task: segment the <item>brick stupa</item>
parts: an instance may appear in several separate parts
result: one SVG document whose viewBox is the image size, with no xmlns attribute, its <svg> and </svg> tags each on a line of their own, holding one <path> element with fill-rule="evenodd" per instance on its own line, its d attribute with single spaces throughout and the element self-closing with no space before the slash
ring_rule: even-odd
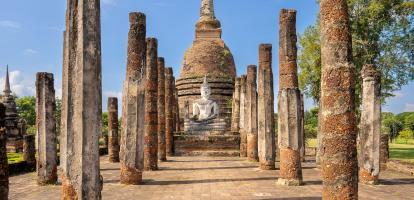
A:
<svg viewBox="0 0 414 200">
<path fill-rule="evenodd" d="M 196 151 L 213 151 L 225 149 L 230 150 L 237 149 L 239 145 L 234 136 L 231 136 L 231 116 L 232 114 L 231 101 L 234 90 L 234 82 L 236 75 L 236 70 L 233 56 L 229 49 L 221 38 L 222 34 L 221 24 L 219 20 L 215 17 L 213 0 L 202 0 L 200 12 L 200 17 L 196 25 L 195 38 L 191 47 L 185 53 L 180 75 L 176 83 L 178 94 L 180 121 L 181 130 L 183 130 L 185 113 L 192 113 L 192 105 L 195 100 L 200 98 L 200 87 L 203 83 L 205 75 L 211 88 L 211 99 L 215 101 L 219 106 L 219 119 L 226 121 L 226 130 L 221 132 L 214 131 L 201 133 L 181 133 L 181 137 L 175 137 L 175 149 L 182 152 L 184 148 Z M 183 138 L 182 134 L 193 135 L 197 135 L 202 141 L 198 139 L 192 138 L 191 141 L 194 145 L 188 148 L 183 146 L 181 142 L 191 140 L 188 138 Z M 214 140 L 208 144 L 204 144 L 204 140 Z M 223 142 L 222 138 L 231 142 Z M 189 109 L 185 107 L 189 104 Z M 215 136 L 219 138 L 210 138 Z"/>
</svg>

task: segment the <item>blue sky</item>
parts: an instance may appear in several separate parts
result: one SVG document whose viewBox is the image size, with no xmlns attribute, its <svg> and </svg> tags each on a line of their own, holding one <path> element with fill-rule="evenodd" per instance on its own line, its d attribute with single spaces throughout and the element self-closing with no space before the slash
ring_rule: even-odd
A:
<svg viewBox="0 0 414 200">
<path fill-rule="evenodd" d="M 55 73 L 55 84 L 58 96 L 61 92 L 62 50 L 62 33 L 64 29 L 66 5 L 66 0 L 45 0 L 39 1 L 17 0 L 0 0 L 0 87 L 4 86 L 5 66 L 9 64 L 11 72 L 12 89 L 18 96 L 34 95 L 35 73 L 41 71 Z M 194 27 L 199 15 L 199 0 L 102 0 L 101 3 L 103 83 L 104 104 L 103 108 L 106 108 L 106 97 L 111 96 L 121 96 L 122 84 L 125 75 L 127 38 L 129 28 L 128 13 L 132 11 L 140 11 L 147 14 L 147 36 L 159 38 L 159 55 L 165 57 L 167 66 L 172 66 L 177 77 L 185 50 L 190 47 L 194 37 Z M 298 10 L 297 23 L 297 32 L 302 33 L 305 28 L 315 22 L 319 7 L 314 1 L 270 0 L 215 0 L 216 15 L 223 25 L 223 38 L 231 50 L 235 58 L 238 76 L 245 73 L 247 64 L 256 64 L 258 60 L 258 44 L 263 43 L 273 43 L 275 86 L 277 91 L 278 53 L 278 16 L 281 8 L 293 8 Z M 383 109 L 395 112 L 414 111 L 414 97 L 412 93 L 414 89 L 414 83 L 411 83 L 396 94 Z M 307 108 L 312 107 L 312 102 L 308 100 L 306 104 Z"/>
</svg>

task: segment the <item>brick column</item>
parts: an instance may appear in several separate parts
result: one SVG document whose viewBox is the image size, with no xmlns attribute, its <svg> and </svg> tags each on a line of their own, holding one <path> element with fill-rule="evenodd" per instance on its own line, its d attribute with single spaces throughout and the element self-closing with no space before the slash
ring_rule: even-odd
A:
<svg viewBox="0 0 414 200">
<path fill-rule="evenodd" d="M 389 135 L 387 134 L 381 134 L 380 139 L 380 170 L 386 169 L 386 163 L 388 162 L 389 156 Z"/>
<path fill-rule="evenodd" d="M 141 184 L 142 180 L 142 173 L 144 166 L 144 137 L 145 95 L 145 87 L 146 51 L 146 16 L 142 13 L 134 13 L 129 13 L 130 28 L 128 36 L 128 50 L 127 71 L 126 78 L 124 82 L 123 91 L 122 129 L 120 151 L 121 174 L 120 181 L 122 184 L 135 185 Z"/>
<path fill-rule="evenodd" d="M 299 137 L 301 145 L 300 152 L 301 157 L 301 161 L 304 162 L 306 161 L 306 141 L 304 125 L 304 118 L 305 114 L 304 105 L 304 96 L 302 93 L 300 96 L 300 104 L 301 102 L 300 109 L 301 116 L 300 119 L 300 135 Z"/>
<path fill-rule="evenodd" d="M 119 132 L 118 111 L 118 99 L 115 97 L 109 97 L 108 100 L 108 130 L 109 128 L 108 135 L 108 152 L 109 162 L 114 163 L 120 162 L 119 155 L 120 148 L 119 137 Z"/>
<path fill-rule="evenodd" d="M 278 143 L 280 158 L 280 177 L 278 181 L 279 185 L 297 186 L 302 185 L 303 180 L 301 162 L 300 150 L 302 145 L 301 130 L 301 97 L 300 91 L 298 88 L 297 65 L 297 49 L 296 44 L 297 40 L 296 33 L 296 10 L 290 10 L 282 9 L 280 13 L 280 24 L 279 57 L 279 83 L 278 106 Z"/>
<path fill-rule="evenodd" d="M 36 123 L 37 133 L 36 137 L 37 157 L 37 181 L 39 185 L 56 184 L 57 180 L 57 159 L 56 128 L 55 111 L 56 107 L 55 98 L 54 79 L 53 74 L 49 73 L 37 73 L 36 88 Z"/>
<path fill-rule="evenodd" d="M 9 168 L 8 164 L 7 151 L 6 147 L 7 139 L 5 124 L 5 107 L 1 102 L 0 105 L 0 197 L 6 200 L 8 199 L 9 187 Z"/>
<path fill-rule="evenodd" d="M 322 197 L 325 199 L 358 199 L 358 170 L 356 140 L 357 132 L 355 106 L 355 68 L 352 62 L 352 43 L 351 30 L 349 26 L 349 20 L 347 0 L 320 0 L 321 47 L 322 73 L 321 85 L 320 112 L 320 130 L 322 145 L 324 150 L 321 154 L 321 165 L 323 181 L 323 190 Z"/>
<path fill-rule="evenodd" d="M 166 161 L 166 138 L 165 131 L 166 127 L 165 120 L 165 62 L 164 58 L 160 57 L 159 57 L 157 62 L 158 66 L 158 103 L 157 101 L 158 109 L 158 157 L 159 161 Z"/>
<path fill-rule="evenodd" d="M 274 96 L 273 83 L 272 60 L 272 44 L 261 44 L 259 47 L 259 59 L 258 82 L 258 151 L 260 164 L 260 168 L 264 170 L 271 170 L 275 169 L 275 137 L 274 114 Z"/>
<path fill-rule="evenodd" d="M 36 154 L 35 139 L 35 135 L 26 135 L 24 136 L 23 147 L 23 156 L 24 160 L 27 164 L 32 165 L 36 163 Z"/>
<path fill-rule="evenodd" d="M 247 124 L 246 116 L 247 118 L 246 111 L 246 83 L 247 77 L 246 75 L 242 75 L 240 79 L 240 120 L 239 124 L 240 140 L 240 157 L 247 157 L 247 134 L 246 132 Z"/>
<path fill-rule="evenodd" d="M 246 89 L 246 106 L 245 104 L 246 112 L 245 110 L 247 128 L 246 126 L 247 140 L 247 156 L 249 161 L 258 161 L 258 146 L 257 123 L 257 91 L 256 87 L 257 83 L 256 84 L 257 76 L 257 66 L 253 65 L 249 65 L 247 70 Z"/>
<path fill-rule="evenodd" d="M 102 182 L 100 174 L 99 149 L 98 139 L 101 133 L 102 104 L 101 69 L 101 38 L 100 15 L 100 0 L 92 0 L 76 1 L 68 0 L 65 38 L 64 43 L 65 48 L 64 53 L 63 75 L 62 120 L 60 148 L 62 173 L 62 199 L 90 199 L 96 200 L 101 199 Z"/>
<path fill-rule="evenodd" d="M 180 117 L 179 112 L 178 95 L 178 90 L 175 85 L 175 79 L 174 81 L 174 98 L 175 96 L 174 101 L 174 113 L 175 121 L 174 119 L 175 128 L 175 132 L 180 132 Z"/>
<path fill-rule="evenodd" d="M 167 156 L 173 156 L 174 152 L 173 151 L 173 117 L 174 119 L 173 112 L 173 103 L 174 99 L 173 88 L 173 72 L 172 68 L 166 68 L 165 73 L 165 107 L 166 127 L 166 148 Z"/>
<path fill-rule="evenodd" d="M 235 81 L 235 89 L 233 94 L 232 107 L 232 123 L 231 128 L 232 132 L 239 132 L 239 130 L 240 124 L 239 126 L 240 120 L 240 82 L 240 78 L 236 78 Z"/>
<path fill-rule="evenodd" d="M 158 150 L 158 109 L 157 105 L 158 93 L 158 66 L 157 62 L 158 56 L 157 52 L 158 46 L 157 39 L 153 38 L 148 38 L 146 42 L 147 44 L 147 53 L 146 57 L 147 61 L 146 70 L 145 98 L 145 117 L 144 154 L 144 170 L 148 171 L 157 170 L 158 168 L 158 156 L 157 158 Z"/>
<path fill-rule="evenodd" d="M 359 160 L 359 179 L 361 183 L 370 184 L 377 184 L 380 170 L 380 147 L 381 125 L 381 81 L 380 74 L 375 65 L 365 65 L 362 70 L 361 73 L 363 81 L 362 88 L 362 107 L 359 140 L 360 149 Z"/>
</svg>

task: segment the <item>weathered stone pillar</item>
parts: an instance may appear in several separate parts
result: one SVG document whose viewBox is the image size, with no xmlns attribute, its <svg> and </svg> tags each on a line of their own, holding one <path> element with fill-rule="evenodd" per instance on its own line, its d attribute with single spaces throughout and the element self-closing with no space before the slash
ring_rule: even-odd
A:
<svg viewBox="0 0 414 200">
<path fill-rule="evenodd" d="M 121 138 L 120 155 L 121 171 L 120 182 L 123 184 L 136 185 L 142 183 L 142 173 L 144 166 L 144 135 L 145 97 L 146 42 L 146 18 L 144 14 L 135 12 L 129 14 L 130 28 L 128 38 L 128 50 L 127 71 L 126 78 L 124 82 L 123 90 L 122 131 Z"/>
<path fill-rule="evenodd" d="M 358 168 L 356 142 L 357 130 L 355 108 L 355 68 L 352 63 L 352 45 L 347 2 L 346 0 L 320 0 L 320 7 L 321 39 L 321 50 L 322 70 L 320 108 L 320 131 L 323 150 L 321 153 L 321 165 L 323 181 L 323 191 L 322 195 L 324 199 L 358 199 Z"/>
<path fill-rule="evenodd" d="M 147 46 L 147 53 L 146 57 L 147 61 L 146 70 L 145 100 L 145 117 L 144 156 L 144 170 L 148 171 L 157 170 L 158 168 L 158 111 L 157 101 L 158 97 L 158 65 L 157 63 L 158 55 L 157 51 L 158 47 L 157 39 L 153 38 L 149 38 L 146 40 Z"/>
<path fill-rule="evenodd" d="M 301 103 L 300 112 L 301 113 L 300 120 L 301 121 L 300 126 L 300 137 L 299 137 L 301 140 L 301 150 L 300 148 L 301 161 L 304 162 L 306 161 L 306 139 L 304 125 L 305 125 L 304 122 L 305 111 L 304 108 L 304 95 L 302 94 L 300 95 L 301 99 Z"/>
<path fill-rule="evenodd" d="M 108 152 L 109 162 L 114 163 L 120 162 L 119 155 L 120 148 L 119 137 L 119 132 L 118 111 L 118 98 L 114 97 L 109 97 L 108 100 L 108 129 Z"/>
<path fill-rule="evenodd" d="M 161 161 L 166 161 L 166 139 L 165 130 L 166 126 L 165 113 L 165 62 L 164 58 L 160 57 L 159 57 L 157 62 L 158 68 L 158 100 L 157 104 L 158 108 L 158 160 Z"/>
<path fill-rule="evenodd" d="M 264 170 L 271 170 L 275 169 L 275 141 L 274 106 L 274 96 L 273 83 L 272 60 L 272 44 L 261 44 L 259 47 L 259 59 L 258 82 L 258 151 L 260 164 L 260 168 Z"/>
<path fill-rule="evenodd" d="M 36 153 L 35 140 L 35 135 L 26 135 L 24 136 L 23 147 L 23 156 L 24 160 L 27 164 L 31 165 L 36 163 L 36 156 L 35 158 Z"/>
<path fill-rule="evenodd" d="M 178 104 L 177 89 L 175 85 L 175 77 L 173 77 L 173 102 L 172 107 L 173 123 L 173 136 L 175 131 L 176 133 L 177 127 L 177 123 L 178 121 L 177 116 L 178 106 L 177 108 Z"/>
<path fill-rule="evenodd" d="M 359 139 L 360 150 L 359 161 L 359 179 L 361 183 L 370 184 L 377 184 L 380 170 L 380 147 L 381 125 L 381 85 L 380 87 L 381 81 L 380 74 L 377 70 L 376 66 L 372 65 L 364 65 L 361 73 L 363 81 L 362 88 L 362 104 L 361 121 Z"/>
<path fill-rule="evenodd" d="M 53 74 L 49 73 L 37 73 L 36 90 L 36 123 L 37 133 L 36 137 L 37 157 L 37 182 L 39 185 L 56 184 L 57 180 L 57 161 L 56 126 L 55 111 L 56 107 L 55 98 L 54 79 Z"/>
<path fill-rule="evenodd" d="M 387 134 L 381 134 L 380 139 L 380 166 L 381 164 L 380 170 L 386 169 L 386 163 L 388 162 L 389 156 L 389 135 Z"/>
<path fill-rule="evenodd" d="M 174 96 L 175 94 L 174 103 L 174 111 L 175 121 L 174 119 L 175 125 L 175 132 L 180 132 L 181 128 L 180 130 L 180 117 L 179 112 L 178 95 L 178 89 L 176 87 L 175 82 L 176 82 L 174 77 Z"/>
<path fill-rule="evenodd" d="M 166 127 L 166 148 L 167 156 L 173 156 L 174 152 L 173 151 L 173 131 L 174 133 L 173 126 L 173 117 L 174 119 L 173 112 L 173 104 L 174 100 L 173 85 L 173 72 L 172 68 L 166 68 L 165 73 L 165 107 Z"/>
<path fill-rule="evenodd" d="M 247 118 L 246 111 L 246 83 L 247 77 L 246 75 L 242 75 L 240 79 L 240 120 L 239 124 L 240 140 L 240 157 L 247 157 L 247 135 L 246 131 L 247 127 L 246 121 L 247 123 L 246 116 Z"/>
<path fill-rule="evenodd" d="M 257 82 L 256 84 L 257 76 L 257 66 L 253 65 L 249 65 L 247 70 L 246 89 L 246 106 L 245 104 L 246 112 L 245 110 L 247 128 L 246 126 L 247 140 L 247 156 L 249 161 L 258 161 L 258 152 L 257 117 Z"/>
<path fill-rule="evenodd" d="M 0 104 L 0 199 L 2 200 L 6 200 L 8 199 L 9 187 L 9 170 L 7 154 L 7 147 L 6 149 L 7 138 L 5 124 L 5 107 L 1 102 Z"/>
<path fill-rule="evenodd" d="M 282 9 L 280 13 L 280 29 L 279 52 L 279 83 L 278 106 L 278 144 L 280 155 L 280 177 L 277 184 L 292 186 L 297 186 L 302 185 L 303 180 L 301 164 L 301 159 L 300 150 L 302 145 L 301 130 L 301 100 L 300 91 L 298 88 L 297 65 L 297 48 L 296 44 L 297 40 L 296 33 L 296 10 L 292 10 Z"/>
<path fill-rule="evenodd" d="M 101 199 L 102 181 L 100 174 L 99 151 L 99 146 L 98 139 L 101 132 L 102 105 L 101 68 L 101 38 L 100 15 L 100 0 L 88 0 L 80 1 L 68 0 L 67 8 L 66 31 L 64 42 L 65 49 L 64 53 L 63 76 L 62 120 L 60 145 L 61 149 L 62 185 L 62 192 L 61 199 L 80 199 L 97 200 Z"/>
<path fill-rule="evenodd" d="M 231 128 L 232 132 L 239 132 L 240 125 L 240 87 L 241 89 L 240 82 L 240 78 L 236 78 L 235 81 L 235 86 L 233 95 L 232 106 L 232 123 Z"/>
</svg>

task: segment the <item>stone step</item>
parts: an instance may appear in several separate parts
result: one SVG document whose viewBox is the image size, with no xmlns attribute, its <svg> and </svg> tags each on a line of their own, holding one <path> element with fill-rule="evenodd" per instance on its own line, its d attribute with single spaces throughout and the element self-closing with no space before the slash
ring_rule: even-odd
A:
<svg viewBox="0 0 414 200">
<path fill-rule="evenodd" d="M 203 151 L 179 151 L 175 152 L 175 156 L 191 156 L 196 157 L 194 156 L 201 157 L 237 157 L 240 155 L 239 151 L 235 150 L 207 150 Z"/>
</svg>

